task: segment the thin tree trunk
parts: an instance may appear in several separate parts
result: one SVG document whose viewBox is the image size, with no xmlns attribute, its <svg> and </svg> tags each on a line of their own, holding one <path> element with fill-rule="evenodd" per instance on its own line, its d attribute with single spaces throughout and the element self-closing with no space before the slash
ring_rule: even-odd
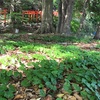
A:
<svg viewBox="0 0 100 100">
<path fill-rule="evenodd" d="M 78 33 L 79 35 L 84 25 L 84 21 L 86 17 L 86 9 L 90 0 L 85 0 L 84 3 L 83 7 L 82 14 L 80 21 L 80 25 L 79 28 Z"/>
<path fill-rule="evenodd" d="M 94 39 L 100 39 L 100 23 L 97 28 L 97 31 L 94 37 Z"/>
<path fill-rule="evenodd" d="M 62 0 L 62 18 L 60 30 L 60 33 L 62 33 L 65 21 L 65 18 L 67 5 L 65 1 L 66 0 Z"/>
<path fill-rule="evenodd" d="M 75 0 L 69 0 L 68 9 L 67 7 L 65 18 L 65 22 L 63 32 L 65 34 L 70 34 L 71 32 L 70 28 L 71 26 L 72 15 L 74 3 Z"/>
<path fill-rule="evenodd" d="M 62 33 L 67 34 L 65 33 L 70 33 L 70 25 L 72 18 L 72 14 L 74 2 L 76 0 L 60 0 L 61 5 L 60 3 L 59 6 L 59 11 L 58 9 L 59 13 L 59 19 L 58 23 L 57 30 L 58 33 Z"/>
<path fill-rule="evenodd" d="M 58 11 L 59 15 L 58 13 L 58 22 L 57 26 L 56 33 L 60 33 L 61 26 L 62 18 L 62 2 L 63 1 L 59 0 Z"/>
<path fill-rule="evenodd" d="M 14 0 L 11 0 L 10 5 L 10 22 L 12 23 L 13 29 L 14 27 L 14 20 L 12 15 L 14 11 L 15 7 L 14 4 Z"/>
<path fill-rule="evenodd" d="M 62 33 L 63 31 L 65 20 L 66 11 L 69 3 L 69 0 L 60 0 L 59 4 L 58 13 L 59 11 L 58 22 L 57 31 L 58 33 Z"/>
</svg>

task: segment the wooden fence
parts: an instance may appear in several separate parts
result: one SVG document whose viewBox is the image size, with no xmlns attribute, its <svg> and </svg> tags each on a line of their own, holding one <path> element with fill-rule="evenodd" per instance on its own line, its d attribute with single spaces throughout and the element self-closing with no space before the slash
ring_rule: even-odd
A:
<svg viewBox="0 0 100 100">
<path fill-rule="evenodd" d="M 23 16 L 28 15 L 29 20 L 32 20 L 34 17 L 36 21 L 37 22 L 40 17 L 40 19 L 41 21 L 42 11 L 37 11 L 29 10 L 25 10 L 27 11 L 22 11 L 22 17 L 25 17 Z M 6 19 L 7 13 L 8 13 L 6 9 L 5 9 L 1 11 L 0 10 L 0 15 L 4 15 L 4 21 L 3 19 L 4 23 L 6 23 Z M 53 11 L 53 15 L 58 17 L 58 12 L 57 11 Z"/>
</svg>

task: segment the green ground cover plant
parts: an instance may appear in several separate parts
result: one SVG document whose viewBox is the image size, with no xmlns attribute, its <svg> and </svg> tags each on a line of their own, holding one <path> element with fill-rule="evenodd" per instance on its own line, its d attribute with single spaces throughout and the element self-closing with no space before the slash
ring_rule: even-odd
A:
<svg viewBox="0 0 100 100">
<path fill-rule="evenodd" d="M 0 62 L 0 99 L 3 100 L 9 100 L 7 99 L 13 100 L 16 92 L 16 88 L 13 84 L 13 82 L 17 82 L 20 81 L 20 85 L 23 87 L 28 88 L 34 86 L 38 86 L 40 92 L 39 92 L 41 97 L 44 97 L 49 94 L 55 97 L 56 100 L 63 100 L 63 97 L 58 98 L 56 97 L 55 96 L 60 89 L 64 89 L 69 95 L 72 95 L 77 92 L 83 99 L 84 100 L 99 100 L 100 98 L 100 53 L 99 51 L 91 50 L 82 49 L 73 44 L 69 45 L 62 45 L 55 43 L 49 44 L 33 43 L 21 41 L 5 41 L 3 46 L 5 47 L 5 52 L 2 54 L 1 52 Z M 1 47 L 0 52 L 3 51 L 3 47 L 2 49 Z M 44 91 L 44 88 L 46 88 L 47 92 Z M 6 55 L 9 51 L 10 55 Z M 1 69 L 1 67 L 4 68 L 6 69 Z M 97 46 L 98 47 L 99 43 Z M 24 78 L 23 76 L 24 73 Z"/>
<path fill-rule="evenodd" d="M 100 48 L 100 44 L 99 43 L 96 47 L 96 48 Z"/>
</svg>

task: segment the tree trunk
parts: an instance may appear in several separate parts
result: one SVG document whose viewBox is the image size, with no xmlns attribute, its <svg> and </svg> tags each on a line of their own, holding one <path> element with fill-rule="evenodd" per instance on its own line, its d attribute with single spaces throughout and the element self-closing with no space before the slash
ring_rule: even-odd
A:
<svg viewBox="0 0 100 100">
<path fill-rule="evenodd" d="M 60 30 L 61 28 L 62 16 L 62 2 L 63 1 L 59 0 L 58 11 L 59 15 L 58 13 L 58 22 L 57 26 L 56 33 L 60 33 L 62 31 Z"/>
<path fill-rule="evenodd" d="M 1 8 L 4 6 L 3 3 L 4 5 L 3 0 L 0 0 L 0 8 Z"/>
<path fill-rule="evenodd" d="M 68 7 L 69 3 L 69 0 L 62 0 L 62 19 L 61 24 L 60 33 L 62 33 L 64 28 L 65 21 L 66 11 Z"/>
<path fill-rule="evenodd" d="M 66 11 L 65 20 L 64 26 L 63 33 L 66 34 L 66 35 L 71 33 L 70 26 L 71 28 L 72 15 L 74 3 L 75 0 L 69 0 L 68 6 Z"/>
<path fill-rule="evenodd" d="M 70 33 L 70 26 L 72 18 L 72 14 L 74 2 L 74 0 L 60 0 L 61 5 L 60 3 L 59 6 L 59 11 L 58 9 L 59 15 L 58 22 L 57 31 L 58 33 L 62 33 L 67 34 L 65 33 Z"/>
<path fill-rule="evenodd" d="M 88 5 L 90 0 L 85 0 L 83 6 L 82 15 L 80 21 L 80 25 L 78 31 L 78 33 L 79 35 L 83 27 L 85 18 L 86 18 L 86 9 Z"/>
<path fill-rule="evenodd" d="M 94 39 L 100 39 L 100 23 L 97 28 L 97 31 L 94 37 Z"/>
<path fill-rule="evenodd" d="M 53 23 L 53 0 L 42 0 L 42 16 L 41 29 L 41 33 L 50 33 L 54 32 Z"/>
</svg>

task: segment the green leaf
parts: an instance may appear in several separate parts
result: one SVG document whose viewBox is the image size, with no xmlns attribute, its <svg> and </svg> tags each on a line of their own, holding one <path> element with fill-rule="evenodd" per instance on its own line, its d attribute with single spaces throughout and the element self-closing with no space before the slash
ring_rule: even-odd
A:
<svg viewBox="0 0 100 100">
<path fill-rule="evenodd" d="M 45 86 L 43 84 L 39 84 L 39 88 L 43 88 Z"/>
<path fill-rule="evenodd" d="M 13 75 L 13 71 L 11 70 L 7 72 L 7 76 L 12 76 Z"/>
<path fill-rule="evenodd" d="M 96 89 L 98 88 L 97 83 L 97 81 L 96 80 L 92 80 L 91 86 Z"/>
<path fill-rule="evenodd" d="M 55 77 L 58 73 L 58 71 L 53 71 L 51 72 Z"/>
<path fill-rule="evenodd" d="M 65 82 L 63 87 L 65 91 L 69 93 L 70 95 L 72 92 L 70 82 L 70 81 L 66 79 L 66 82 Z"/>
<path fill-rule="evenodd" d="M 40 96 L 45 97 L 46 95 L 46 94 L 43 89 L 40 89 Z"/>
<path fill-rule="evenodd" d="M 56 91 L 57 89 L 57 87 L 55 86 L 53 86 L 52 90 Z"/>
<path fill-rule="evenodd" d="M 57 83 L 56 78 L 51 77 L 51 80 L 52 84 L 56 85 Z"/>
<path fill-rule="evenodd" d="M 14 77 L 16 78 L 20 77 L 19 78 L 21 77 L 21 73 L 20 73 L 16 71 L 15 73 L 14 71 Z"/>
<path fill-rule="evenodd" d="M 7 71 L 3 69 L 2 72 L 4 75 Z"/>
<path fill-rule="evenodd" d="M 13 85 L 9 85 L 9 89 L 8 87 L 9 91 L 15 92 L 15 87 Z"/>
<path fill-rule="evenodd" d="M 72 85 L 76 91 L 80 91 L 81 90 L 78 84 L 73 83 Z"/>
<path fill-rule="evenodd" d="M 53 91 L 57 90 L 56 86 L 52 85 L 51 82 L 46 82 L 46 84 L 45 82 L 46 86 L 52 90 L 55 90 Z"/>
<path fill-rule="evenodd" d="M 33 76 L 31 74 L 27 76 L 27 79 L 30 81 L 32 81 Z"/>
<path fill-rule="evenodd" d="M 42 84 L 41 79 L 40 79 L 37 77 L 33 77 L 33 79 L 32 83 L 36 85 L 37 84 Z"/>
<path fill-rule="evenodd" d="M 0 97 L 0 100 L 8 100 L 6 98 Z"/>
<path fill-rule="evenodd" d="M 98 81 L 98 85 L 100 88 L 100 81 Z"/>
<path fill-rule="evenodd" d="M 82 78 L 79 76 L 74 75 L 76 76 L 74 76 L 75 80 L 76 80 L 80 83 Z"/>
<path fill-rule="evenodd" d="M 85 78 L 89 81 L 91 81 L 92 78 L 88 75 L 86 73 Z"/>
<path fill-rule="evenodd" d="M 0 86 L 0 91 L 4 91 L 7 90 L 7 85 L 3 84 L 1 85 Z"/>
<path fill-rule="evenodd" d="M 7 90 L 7 86 L 5 84 L 1 84 L 3 85 L 0 85 L 0 96 L 3 96 L 6 90 Z"/>
<path fill-rule="evenodd" d="M 89 94 L 87 96 L 89 100 L 97 100 L 96 97 L 97 96 L 91 96 L 93 95 Z M 98 98 L 98 100 L 99 100 L 99 99 Z"/>
<path fill-rule="evenodd" d="M 49 86 L 47 87 L 51 86 L 51 83 L 49 82 L 44 83 L 47 85 L 45 86 Z"/>
<path fill-rule="evenodd" d="M 48 77 L 44 76 L 43 75 L 43 79 L 45 82 L 49 81 Z"/>
<path fill-rule="evenodd" d="M 98 100 L 100 100 L 100 93 L 96 90 L 95 89 L 96 98 L 97 96 Z"/>
<path fill-rule="evenodd" d="M 87 83 L 87 80 L 83 78 L 82 79 L 82 83 L 85 83 L 83 84 Z"/>
<path fill-rule="evenodd" d="M 84 90 L 80 92 L 80 93 L 83 98 L 87 98 L 87 94 L 88 95 L 86 91 Z"/>
<path fill-rule="evenodd" d="M 5 76 L 7 77 L 2 77 L 2 79 L 0 81 L 2 84 L 8 84 L 10 79 L 10 77 Z"/>
<path fill-rule="evenodd" d="M 13 92 L 11 91 L 6 91 L 4 94 L 5 97 L 8 98 L 13 98 L 14 96 Z"/>
<path fill-rule="evenodd" d="M 64 100 L 62 98 L 58 98 L 55 100 Z"/>
<path fill-rule="evenodd" d="M 26 79 L 24 79 L 21 83 L 22 86 L 26 87 L 30 86 L 30 82 Z"/>
</svg>

